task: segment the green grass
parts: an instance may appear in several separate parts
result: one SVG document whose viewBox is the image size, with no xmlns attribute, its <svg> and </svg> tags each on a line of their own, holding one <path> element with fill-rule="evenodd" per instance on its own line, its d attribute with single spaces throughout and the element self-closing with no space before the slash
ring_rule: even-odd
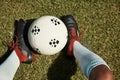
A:
<svg viewBox="0 0 120 80">
<path fill-rule="evenodd" d="M 79 39 L 81 39 L 81 43 L 100 56 L 106 61 L 113 71 L 116 80 L 119 80 L 120 76 L 120 18 L 120 1 L 118 0 L 0 0 L 0 52 L 0 56 L 4 55 L 7 50 L 7 46 L 4 43 L 4 41 L 9 40 L 11 40 L 13 35 L 14 29 L 14 21 L 19 19 L 21 18 L 26 19 L 24 20 L 38 18 L 44 15 L 52 15 L 58 17 L 69 14 L 73 15 L 77 21 L 79 28 L 79 30 L 83 30 L 84 31 L 84 35 Z M 14 80 L 71 80 L 87 80 L 83 75 L 78 65 L 73 61 L 71 61 L 66 58 L 61 54 L 63 53 L 59 53 L 57 54 L 52 56 L 36 55 L 36 61 L 29 65 L 25 64 L 21 64 L 14 78 Z"/>
</svg>

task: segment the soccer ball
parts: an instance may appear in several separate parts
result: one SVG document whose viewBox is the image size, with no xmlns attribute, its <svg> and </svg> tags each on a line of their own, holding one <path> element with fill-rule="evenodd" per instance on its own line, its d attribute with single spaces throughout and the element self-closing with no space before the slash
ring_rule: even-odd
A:
<svg viewBox="0 0 120 80">
<path fill-rule="evenodd" d="M 53 16 L 45 16 L 41 17 L 34 21 L 31 25 L 28 31 L 28 40 L 30 44 L 33 49 L 34 50 L 39 53 L 46 55 L 52 55 L 57 53 L 62 50 L 65 46 L 67 42 L 68 36 L 67 28 L 66 27 L 64 23 L 59 19 Z"/>
</svg>

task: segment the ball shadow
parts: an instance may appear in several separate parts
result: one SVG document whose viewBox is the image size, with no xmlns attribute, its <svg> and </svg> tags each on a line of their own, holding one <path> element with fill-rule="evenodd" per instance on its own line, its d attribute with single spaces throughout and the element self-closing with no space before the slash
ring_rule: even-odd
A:
<svg viewBox="0 0 120 80">
<path fill-rule="evenodd" d="M 75 74 L 77 69 L 77 65 L 74 58 L 70 59 L 65 56 L 63 52 L 61 53 L 60 54 L 54 61 L 50 67 L 49 67 L 47 75 L 48 79 L 49 80 L 70 80 L 71 76 Z"/>
</svg>

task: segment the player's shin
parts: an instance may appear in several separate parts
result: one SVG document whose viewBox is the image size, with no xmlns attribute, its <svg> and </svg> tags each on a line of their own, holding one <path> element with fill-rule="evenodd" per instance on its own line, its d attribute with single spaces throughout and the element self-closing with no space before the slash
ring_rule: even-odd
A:
<svg viewBox="0 0 120 80">
<path fill-rule="evenodd" d="M 82 45 L 77 41 L 75 41 L 74 44 L 73 49 L 74 55 L 77 61 L 79 62 L 81 69 L 86 77 L 89 78 L 90 74 L 91 71 L 97 66 L 102 65 L 106 65 L 109 69 L 109 67 L 103 59 L 94 53 L 92 52 Z"/>
</svg>

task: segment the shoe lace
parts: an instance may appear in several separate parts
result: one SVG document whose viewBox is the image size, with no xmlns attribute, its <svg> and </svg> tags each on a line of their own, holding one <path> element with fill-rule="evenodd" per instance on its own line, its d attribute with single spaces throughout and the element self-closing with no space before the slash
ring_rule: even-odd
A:
<svg viewBox="0 0 120 80">
<path fill-rule="evenodd" d="M 80 36 L 84 34 L 84 31 L 80 31 L 78 34 L 78 36 L 75 29 L 73 28 L 72 27 L 69 33 L 71 38 L 75 40 L 78 40 L 79 42 L 79 37 L 82 37 Z"/>
</svg>

